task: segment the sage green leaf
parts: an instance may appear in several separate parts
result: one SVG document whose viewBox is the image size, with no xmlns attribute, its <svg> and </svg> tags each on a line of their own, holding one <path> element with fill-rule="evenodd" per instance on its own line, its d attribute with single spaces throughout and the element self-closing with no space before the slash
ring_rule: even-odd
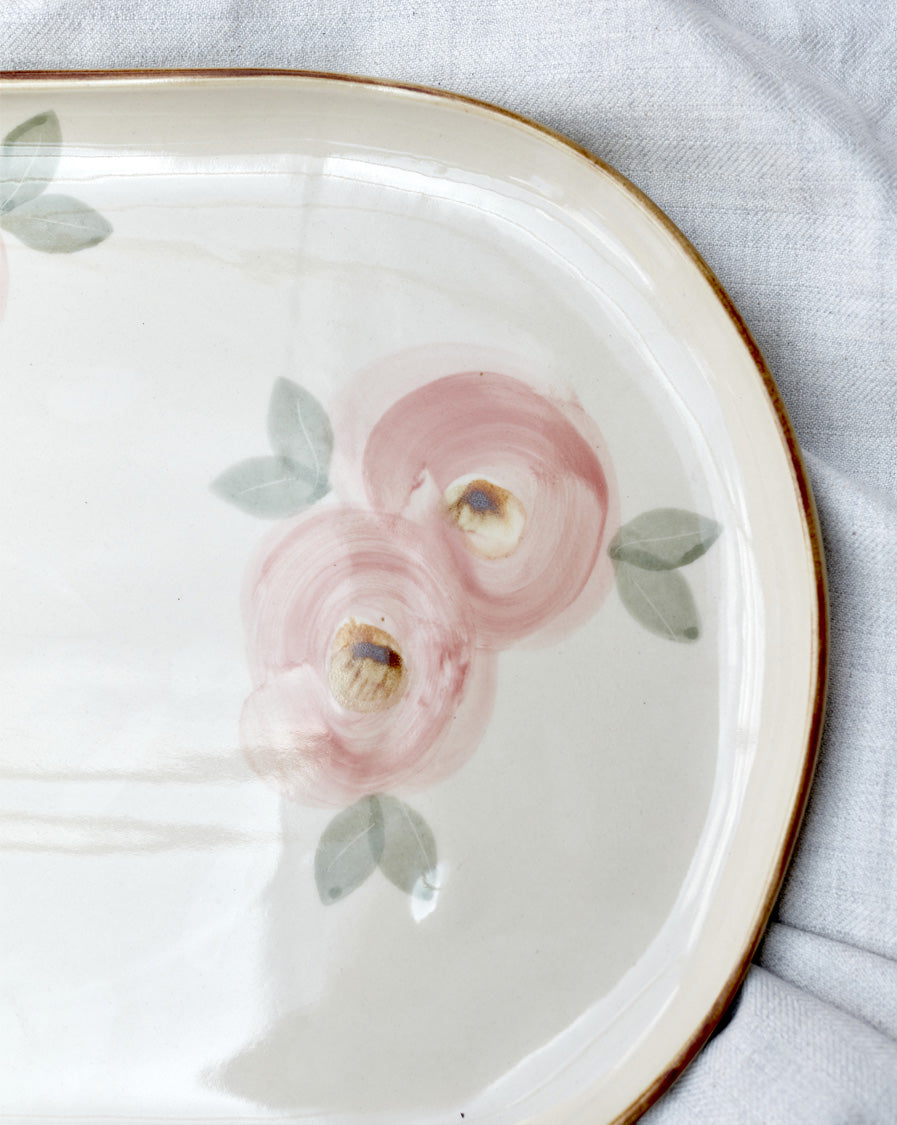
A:
<svg viewBox="0 0 897 1125">
<path fill-rule="evenodd" d="M 41 194 L 1 216 L 0 225 L 31 248 L 48 253 L 71 253 L 97 245 L 110 235 L 112 229 L 111 224 L 100 214 L 85 204 L 69 196 L 54 194 Z"/>
<path fill-rule="evenodd" d="M 384 829 L 384 845 L 379 860 L 380 867 L 385 876 L 402 891 L 417 898 L 429 899 L 435 891 L 437 856 L 436 842 L 432 832 L 422 816 L 403 802 L 392 796 L 378 795 L 375 799 L 379 802 Z"/>
<path fill-rule="evenodd" d="M 700 634 L 700 623 L 697 608 L 690 588 L 685 578 L 674 570 L 646 570 L 622 561 L 617 567 L 617 586 L 622 602 L 630 614 L 649 631 L 673 641 L 694 642 Z"/>
<path fill-rule="evenodd" d="M 610 545 L 609 552 L 614 560 L 628 563 L 646 570 L 671 570 L 687 565 L 705 553 L 717 539 L 722 530 L 721 525 L 714 520 L 686 510 L 670 508 L 660 508 L 643 513 L 622 527 Z"/>
<path fill-rule="evenodd" d="M 270 398 L 267 423 L 269 440 L 275 453 L 305 467 L 321 495 L 328 490 L 328 475 L 334 440 L 332 428 L 326 412 L 321 404 L 309 391 L 285 378 L 279 378 L 275 384 Z"/>
<path fill-rule="evenodd" d="M 376 868 L 384 846 L 384 833 L 380 807 L 376 798 L 367 797 L 337 814 L 329 824 L 320 838 L 315 857 L 315 878 L 321 902 L 328 906 L 344 898 L 362 884 Z"/>
<path fill-rule="evenodd" d="M 262 456 L 241 461 L 224 471 L 211 485 L 212 491 L 223 499 L 235 505 L 243 511 L 259 518 L 278 519 L 297 514 L 320 498 L 327 489 L 326 482 L 317 482 L 306 468 L 282 457 Z"/>
<path fill-rule="evenodd" d="M 6 212 L 27 202 L 43 192 L 54 176 L 60 156 L 61 134 L 60 124 L 55 113 L 49 111 L 35 116 L 16 127 L 4 138 L 0 153 L 0 213 Z"/>
</svg>

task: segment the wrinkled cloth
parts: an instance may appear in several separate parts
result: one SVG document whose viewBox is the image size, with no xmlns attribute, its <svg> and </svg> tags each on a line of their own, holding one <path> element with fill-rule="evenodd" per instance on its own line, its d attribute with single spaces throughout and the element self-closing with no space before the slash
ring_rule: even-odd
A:
<svg viewBox="0 0 897 1125">
<path fill-rule="evenodd" d="M 781 388 L 804 450 L 822 521 L 831 587 L 831 682 L 827 729 L 809 811 L 771 928 L 732 1012 L 683 1077 L 644 1117 L 654 1125 L 737 1123 L 832 1125 L 897 1122 L 897 585 L 894 580 L 897 551 L 897 159 L 897 7 L 874 0 L 435 0 L 113 0 L 8 0 L 0 12 L 0 66 L 4 69 L 255 66 L 347 72 L 439 86 L 500 104 L 571 136 L 628 176 L 665 210 L 705 257 L 744 315 Z"/>
</svg>

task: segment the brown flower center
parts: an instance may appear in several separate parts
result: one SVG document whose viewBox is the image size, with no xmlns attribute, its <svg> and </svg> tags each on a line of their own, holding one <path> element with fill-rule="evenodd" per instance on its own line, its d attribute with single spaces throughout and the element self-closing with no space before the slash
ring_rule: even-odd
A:
<svg viewBox="0 0 897 1125">
<path fill-rule="evenodd" d="M 462 534 L 462 544 L 471 554 L 484 559 L 498 559 L 510 556 L 518 547 L 526 526 L 526 510 L 513 493 L 486 479 L 460 480 L 449 486 L 443 497 L 444 516 L 454 523 Z"/>
<path fill-rule="evenodd" d="M 385 710 L 395 705 L 403 695 L 407 682 L 407 670 L 396 641 L 388 632 L 350 617 L 337 632 L 331 650 L 328 678 L 331 693 L 339 704 L 349 710 L 366 713 Z"/>
</svg>

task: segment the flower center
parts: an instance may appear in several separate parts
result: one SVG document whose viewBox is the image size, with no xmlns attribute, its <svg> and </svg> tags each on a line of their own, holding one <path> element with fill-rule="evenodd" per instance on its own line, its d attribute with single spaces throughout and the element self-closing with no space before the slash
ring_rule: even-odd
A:
<svg viewBox="0 0 897 1125">
<path fill-rule="evenodd" d="M 388 632 L 350 617 L 337 632 L 331 650 L 328 678 L 331 694 L 339 704 L 349 710 L 365 713 L 383 711 L 395 705 L 403 694 L 407 684 L 407 669 L 396 641 Z"/>
<path fill-rule="evenodd" d="M 453 522 L 462 534 L 462 545 L 472 554 L 480 558 L 493 560 L 508 557 L 516 550 L 524 533 L 527 517 L 523 505 L 513 493 L 486 479 L 460 480 L 449 486 L 443 497 L 443 509 L 445 517 Z"/>
</svg>

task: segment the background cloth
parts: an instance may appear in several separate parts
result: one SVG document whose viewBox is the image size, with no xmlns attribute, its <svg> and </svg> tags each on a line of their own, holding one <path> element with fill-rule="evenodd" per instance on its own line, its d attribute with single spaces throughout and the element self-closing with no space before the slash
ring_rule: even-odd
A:
<svg viewBox="0 0 897 1125">
<path fill-rule="evenodd" d="M 563 132 L 632 178 L 679 225 L 730 292 L 770 364 L 797 429 L 819 506 L 831 585 L 831 680 L 827 729 L 807 819 L 771 928 L 732 1013 L 686 1074 L 644 1118 L 653 1125 L 688 1123 L 832 1125 L 897 1122 L 897 584 L 894 579 L 897 544 L 897 6 L 873 0 L 255 0 L 6 0 L 0 9 L 0 69 L 256 66 L 325 69 L 439 86 L 499 104 Z"/>
</svg>

